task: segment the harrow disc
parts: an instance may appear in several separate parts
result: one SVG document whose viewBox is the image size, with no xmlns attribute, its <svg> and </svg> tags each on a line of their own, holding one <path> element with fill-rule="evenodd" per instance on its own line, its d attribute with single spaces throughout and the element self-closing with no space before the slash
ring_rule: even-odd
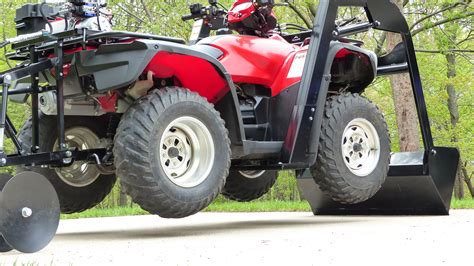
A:
<svg viewBox="0 0 474 266">
<path fill-rule="evenodd" d="M 44 248 L 53 238 L 58 228 L 60 211 L 58 198 L 54 188 L 45 177 L 37 173 L 31 172 L 23 172 L 9 180 L 2 191 L 0 205 L 0 209 L 2 214 L 0 218 L 0 229 L 6 242 L 13 248 L 21 252 L 28 253 L 36 252 Z"/>
<path fill-rule="evenodd" d="M 13 248 L 6 242 L 1 233 L 1 227 L 0 229 L 0 253 L 8 252 L 12 250 Z M 3 189 L 5 185 L 12 177 L 13 176 L 7 173 L 1 173 L 0 176 L 0 203 L 1 201 L 1 192 Z M 3 213 L 0 213 L 0 217 L 1 215 Z"/>
</svg>

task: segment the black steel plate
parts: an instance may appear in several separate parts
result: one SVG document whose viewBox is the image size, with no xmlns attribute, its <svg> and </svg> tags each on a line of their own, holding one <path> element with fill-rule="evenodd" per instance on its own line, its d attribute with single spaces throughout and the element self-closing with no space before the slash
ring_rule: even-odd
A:
<svg viewBox="0 0 474 266">
<path fill-rule="evenodd" d="M 452 148 L 436 147 L 429 153 L 427 165 L 424 165 L 424 152 L 418 153 L 401 153 L 393 155 L 388 177 L 379 192 L 372 198 L 364 202 L 352 205 L 345 205 L 334 201 L 322 192 L 310 174 L 306 171 L 298 180 L 299 187 L 303 196 L 310 204 L 314 213 L 318 215 L 449 215 L 450 205 L 459 158 L 459 150 Z M 423 174 L 425 168 L 429 171 Z"/>
<path fill-rule="evenodd" d="M 11 179 L 5 186 L 2 192 L 0 209 L 2 210 L 2 217 L 0 217 L 0 226 L 4 237 L 8 244 L 20 252 L 29 253 L 37 252 L 45 247 L 53 238 L 57 230 L 59 222 L 60 210 L 59 201 L 55 189 L 47 179 L 38 173 L 30 172 L 23 172 Z M 22 211 L 24 207 L 31 208 L 32 214 L 27 218 L 23 218 Z"/>
</svg>

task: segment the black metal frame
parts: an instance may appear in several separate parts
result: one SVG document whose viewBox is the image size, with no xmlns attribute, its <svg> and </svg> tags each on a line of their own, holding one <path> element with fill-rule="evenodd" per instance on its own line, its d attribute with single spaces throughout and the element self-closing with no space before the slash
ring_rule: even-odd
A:
<svg viewBox="0 0 474 266">
<path fill-rule="evenodd" d="M 450 205 L 459 158 L 459 152 L 456 148 L 435 147 L 433 141 L 413 40 L 407 23 L 399 8 L 389 0 L 320 0 L 307 62 L 305 68 L 292 123 L 297 130 L 294 134 L 290 129 L 284 147 L 290 147 L 285 151 L 286 159 L 290 162 L 307 162 L 309 166 L 315 164 L 318 148 L 322 117 L 328 89 L 331 58 L 327 58 L 327 50 L 331 41 L 337 37 L 358 33 L 372 28 L 402 34 L 407 62 L 379 67 L 377 71 L 379 75 L 388 75 L 409 72 L 425 150 L 419 152 L 393 154 L 387 179 L 381 189 L 373 198 L 355 205 L 345 205 L 334 201 L 322 192 L 309 171 L 298 171 L 298 182 L 302 195 L 310 204 L 315 214 L 345 215 L 352 214 L 364 215 L 369 214 L 402 214 L 445 215 L 449 214 Z M 367 23 L 336 30 L 334 24 L 338 9 L 347 6 L 365 8 L 369 23 Z M 322 67 L 315 62 L 327 62 L 326 67 Z"/>
<path fill-rule="evenodd" d="M 18 53 L 24 53 L 23 58 L 30 62 L 0 74 L 0 82 L 2 89 L 2 98 L 0 112 L 0 167 L 22 165 L 40 165 L 67 166 L 76 161 L 87 161 L 93 164 L 107 163 L 107 149 L 94 149 L 81 151 L 69 149 L 65 143 L 64 96 L 64 84 L 63 67 L 65 59 L 64 46 L 80 45 L 84 48 L 87 41 L 105 39 L 112 39 L 123 40 L 129 38 L 135 38 L 165 41 L 173 43 L 184 44 L 185 40 L 174 38 L 120 31 L 106 32 L 97 32 L 80 29 L 67 31 L 52 35 L 39 35 L 17 43 L 13 43 L 11 47 L 18 52 L 9 56 L 18 56 Z M 57 99 L 58 151 L 40 152 L 39 134 L 40 130 L 40 112 L 38 102 L 38 94 L 48 91 L 56 91 Z M 7 114 L 8 110 L 8 95 L 31 94 L 32 98 L 32 145 L 30 150 L 25 150 L 21 142 L 16 136 L 17 131 Z M 50 69 L 55 68 L 55 76 L 56 86 L 39 87 L 39 73 Z M 31 85 L 27 88 L 8 90 L 14 81 L 31 76 Z M 4 150 L 4 136 L 11 138 L 18 153 L 7 155 Z M 48 50 L 54 51 L 56 57 L 51 59 L 40 59 L 40 54 Z"/>
<path fill-rule="evenodd" d="M 332 58 L 328 58 L 328 53 L 330 42 L 337 38 L 343 37 L 373 29 L 398 33 L 402 34 L 405 44 L 408 64 L 403 64 L 388 66 L 378 69 L 378 73 L 385 75 L 399 73 L 408 70 L 413 84 L 413 91 L 420 122 L 425 150 L 429 151 L 434 147 L 421 81 L 412 38 L 406 20 L 398 7 L 388 0 L 320 0 L 318 11 L 312 32 L 311 42 L 296 106 L 284 146 L 284 162 L 295 163 L 305 162 L 309 165 L 313 165 L 316 160 L 323 112 L 330 80 L 330 65 Z M 337 29 L 335 23 L 339 7 L 360 7 L 365 9 L 369 22 Z M 325 66 L 318 62 L 328 62 Z"/>
</svg>

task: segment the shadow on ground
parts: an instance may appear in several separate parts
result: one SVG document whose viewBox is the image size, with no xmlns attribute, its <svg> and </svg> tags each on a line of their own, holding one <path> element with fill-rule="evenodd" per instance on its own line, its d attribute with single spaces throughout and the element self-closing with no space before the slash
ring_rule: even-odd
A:
<svg viewBox="0 0 474 266">
<path fill-rule="evenodd" d="M 233 231 L 256 231 L 264 229 L 270 229 L 274 230 L 303 228 L 306 226 L 319 226 L 339 224 L 354 223 L 364 222 L 366 220 L 353 218 L 335 219 L 327 219 L 322 220 L 315 217 L 307 217 L 303 220 L 293 220 L 289 219 L 279 220 L 259 220 L 228 222 L 222 222 L 208 223 L 201 225 L 163 225 L 149 226 L 146 228 L 134 229 L 116 229 L 105 231 L 95 231 L 79 232 L 61 233 L 56 236 L 55 240 L 70 241 L 76 241 L 92 239 L 111 240 L 126 239 L 131 240 L 135 239 L 164 238 L 184 237 L 191 236 L 209 235 L 221 233 L 229 233 Z"/>
</svg>

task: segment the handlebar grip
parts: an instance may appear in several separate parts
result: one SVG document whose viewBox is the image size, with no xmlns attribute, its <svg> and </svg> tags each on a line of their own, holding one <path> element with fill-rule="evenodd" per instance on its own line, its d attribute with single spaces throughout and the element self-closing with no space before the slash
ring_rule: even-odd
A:
<svg viewBox="0 0 474 266">
<path fill-rule="evenodd" d="M 192 14 L 190 14 L 182 16 L 182 20 L 185 21 L 194 19 L 196 16 Z"/>
</svg>

